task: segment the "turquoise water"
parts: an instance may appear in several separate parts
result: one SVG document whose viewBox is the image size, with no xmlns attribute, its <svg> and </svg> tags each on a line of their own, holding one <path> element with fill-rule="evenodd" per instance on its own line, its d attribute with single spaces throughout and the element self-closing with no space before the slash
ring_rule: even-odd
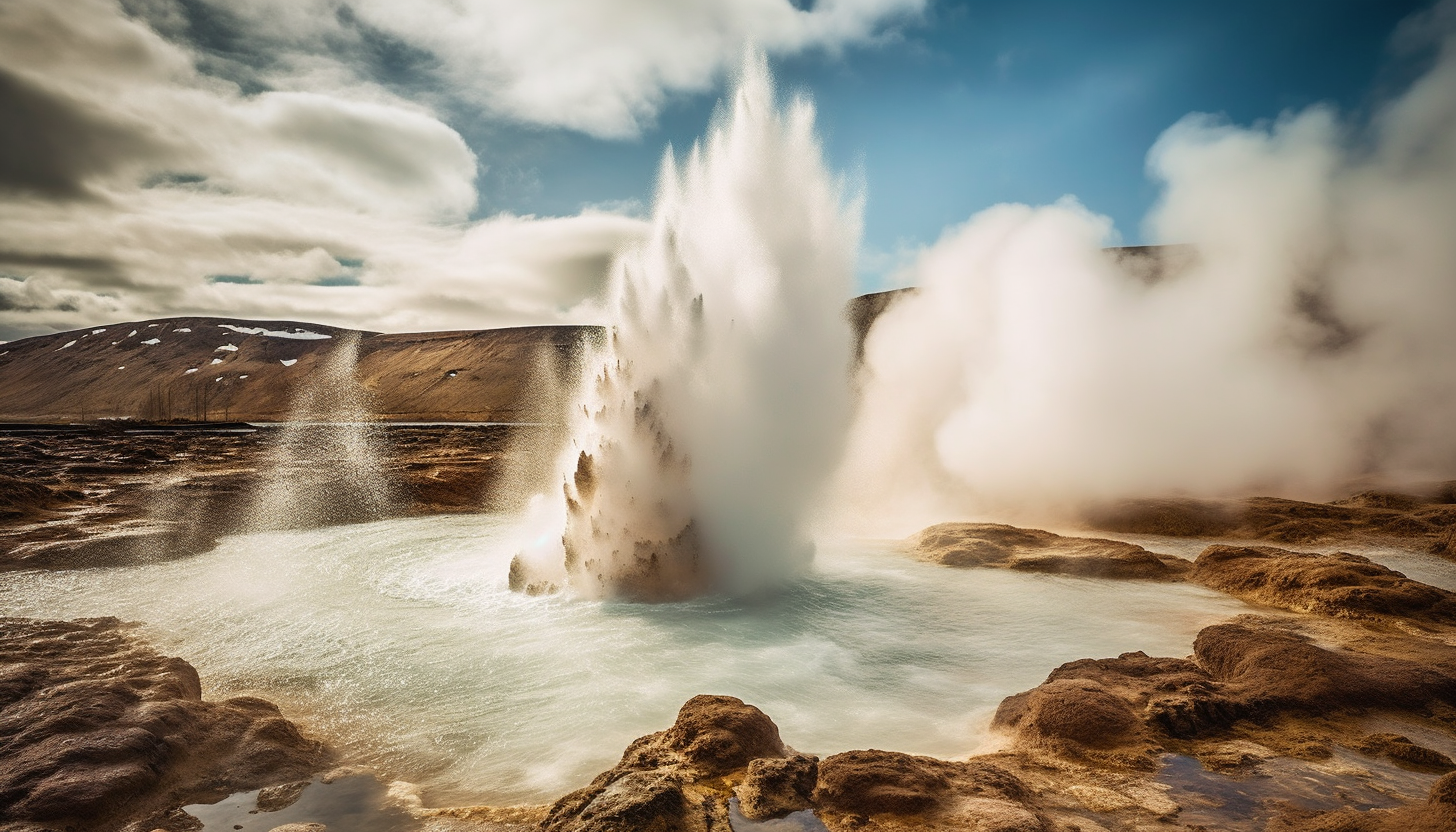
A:
<svg viewBox="0 0 1456 832">
<path fill-rule="evenodd" d="M 455 515 L 225 538 L 215 551 L 195 558 L 136 568 L 0 575 L 0 611 L 12 615 L 63 617 L 113 615 L 142 623 L 142 633 L 163 651 L 184 657 L 199 669 L 209 698 L 248 693 L 275 700 L 311 732 L 376 770 L 383 779 L 419 783 L 426 805 L 543 802 L 581 785 L 614 762 L 632 738 L 669 726 L 682 702 L 698 693 L 730 694 L 759 706 L 777 722 L 786 743 L 817 755 L 870 746 L 947 757 L 967 755 L 995 743 L 986 726 L 1001 698 L 1036 685 L 1063 661 L 1129 652 L 1184 656 L 1199 628 L 1249 609 L 1235 600 L 1190 585 L 1107 581 L 939 567 L 916 562 L 885 541 L 821 541 L 814 571 L 775 595 L 750 601 L 719 599 L 658 606 L 521 596 L 508 591 L 505 576 L 520 535 L 508 517 Z"/>
</svg>

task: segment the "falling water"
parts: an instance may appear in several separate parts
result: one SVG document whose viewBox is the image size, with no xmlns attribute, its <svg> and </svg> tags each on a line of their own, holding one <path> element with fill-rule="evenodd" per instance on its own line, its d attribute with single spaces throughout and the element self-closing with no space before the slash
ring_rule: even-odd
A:
<svg viewBox="0 0 1456 832">
<path fill-rule="evenodd" d="M 288 420 L 266 455 L 254 499 L 244 527 L 254 531 L 309 527 L 382 518 L 393 501 L 393 490 L 383 470 L 380 444 L 385 441 L 372 421 L 371 399 L 356 377 L 360 335 L 354 333 L 341 337 L 337 345 L 304 382 Z"/>
<path fill-rule="evenodd" d="M 670 149 L 662 163 L 651 233 L 645 242 L 617 259 L 612 276 L 612 324 L 603 345 L 589 362 L 558 471 L 561 492 L 537 501 L 533 523 L 545 531 L 512 562 L 512 587 L 534 593 L 566 586 L 577 595 L 668 601 L 710 592 L 751 593 L 773 586 L 808 566 L 814 550 L 803 528 L 804 515 L 837 454 L 846 421 L 850 335 L 841 310 L 851 292 L 861 205 L 824 166 L 811 104 L 798 98 L 779 111 L 764 57 L 749 54 L 731 102 L 721 107 L 704 142 L 696 144 L 680 166 Z"/>
</svg>

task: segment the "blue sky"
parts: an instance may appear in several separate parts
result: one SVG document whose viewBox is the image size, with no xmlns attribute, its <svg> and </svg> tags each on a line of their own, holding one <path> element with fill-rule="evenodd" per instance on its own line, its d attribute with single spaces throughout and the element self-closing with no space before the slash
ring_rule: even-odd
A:
<svg viewBox="0 0 1456 832">
<path fill-rule="evenodd" d="M 781 87 L 812 96 L 833 167 L 862 174 L 867 191 L 865 243 L 882 254 L 933 242 L 944 228 L 1000 201 L 1045 204 L 1072 193 L 1091 209 L 1112 217 L 1126 244 L 1164 242 L 1144 238 L 1140 222 L 1159 195 L 1143 169 L 1147 151 L 1162 132 L 1188 113 L 1213 113 L 1245 126 L 1319 103 L 1331 103 L 1355 119 L 1408 82 L 1421 64 L 1392 53 L 1389 42 L 1397 23 L 1427 3 L 1365 0 L 1287 0 L 1283 2 L 1178 2 L 1045 0 L 1015 3 L 936 3 L 922 21 L 904 24 L 895 38 L 829 55 L 818 52 L 773 61 Z M 480 213 L 504 210 L 550 214 L 574 213 L 584 204 L 650 199 L 653 171 L 667 143 L 684 149 L 700 134 L 722 89 L 678 98 L 661 114 L 658 126 L 631 140 L 603 140 L 565 131 L 466 129 L 498 162 L 484 174 Z M 864 281 L 869 289 L 878 276 L 868 262 Z"/>
<path fill-rule="evenodd" d="M 829 164 L 865 188 L 866 216 L 859 289 L 879 289 L 915 251 L 987 207 L 1009 201 L 1046 205 L 1069 193 L 1113 220 L 1124 244 L 1149 243 L 1140 226 L 1159 191 L 1144 171 L 1145 156 L 1161 134 L 1190 113 L 1214 113 L 1246 127 L 1321 103 L 1336 107 L 1356 146 L 1371 114 L 1431 67 L 1442 38 L 1456 26 L 1456 0 L 1438 3 L 1314 0 L 1276 2 L 952 2 L 941 0 L 356 0 L 10 0 L 0 4 L 0 228 L 0 340 L 127 319 L 204 314 L 301 321 L 392 331 L 600 321 L 608 262 L 642 233 L 663 148 L 687 149 L 703 132 L 748 44 L 766 52 L 784 90 L 814 98 Z"/>
</svg>

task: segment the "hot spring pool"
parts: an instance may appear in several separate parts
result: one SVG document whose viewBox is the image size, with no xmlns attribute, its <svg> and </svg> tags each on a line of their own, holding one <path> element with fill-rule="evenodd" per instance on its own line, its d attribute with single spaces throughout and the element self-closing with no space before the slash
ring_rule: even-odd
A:
<svg viewBox="0 0 1456 832">
<path fill-rule="evenodd" d="M 939 567 L 912 561 L 888 542 L 822 541 L 814 572 L 774 597 L 750 603 L 721 600 L 655 606 L 524 597 L 507 590 L 505 576 L 515 547 L 510 519 L 491 515 L 394 520 L 318 530 L 231 537 L 209 554 L 178 562 L 106 570 L 19 573 L 0 577 L 0 608 L 5 614 L 51 618 L 112 615 L 144 623 L 143 634 L 163 651 L 182 656 L 199 668 L 209 698 L 248 693 L 267 697 L 350 757 L 376 767 L 382 777 L 420 783 L 427 805 L 543 802 L 579 786 L 615 762 L 628 741 L 669 725 L 681 703 L 697 693 L 731 694 L 765 709 L 790 745 L 815 754 L 874 747 L 948 757 L 966 755 L 988 744 L 988 718 L 1004 696 L 1036 685 L 1062 661 L 1139 650 L 1155 655 L 1186 655 L 1199 628 L 1249 609 L 1240 602 L 1192 585 L 1119 582 Z"/>
</svg>

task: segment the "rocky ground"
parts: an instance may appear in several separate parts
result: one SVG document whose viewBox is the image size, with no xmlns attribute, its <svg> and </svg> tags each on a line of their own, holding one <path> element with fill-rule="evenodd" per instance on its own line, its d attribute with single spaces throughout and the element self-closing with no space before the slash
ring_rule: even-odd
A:
<svg viewBox="0 0 1456 832">
<path fill-rule="evenodd" d="M 182 659 L 163 657 L 131 636 L 127 627 L 115 619 L 94 619 L 66 622 L 0 618 L 0 821 L 9 832 L 59 830 L 187 828 L 177 809 L 184 804 L 218 800 L 232 793 L 306 778 L 331 760 L 322 744 L 305 736 L 270 703 L 250 696 L 205 702 L 197 672 Z"/>
<path fill-rule="evenodd" d="M 219 536 L 256 528 L 319 526 L 394 516 L 478 511 L 503 498 L 501 479 L 519 470 L 511 461 L 530 463 L 542 429 L 496 425 L 378 425 L 365 427 L 253 428 L 247 425 L 166 426 L 125 423 L 79 427 L 14 426 L 0 430 L 0 570 L 116 566 L 184 556 L 210 550 Z M 260 502 L 260 498 L 286 492 L 286 504 Z M 361 483 L 375 485 L 374 494 L 361 491 Z"/>
<path fill-rule="evenodd" d="M 480 828 L 572 832 L 772 828 L 867 832 L 899 830 L 997 830 L 1001 832 L 1095 832 L 1099 830 L 1267 830 L 1271 832 L 1456 830 L 1456 596 L 1349 553 L 1294 551 L 1263 545 L 1210 545 L 1193 562 L 1129 543 L 993 524 L 947 523 L 928 528 L 905 542 L 910 555 L 955 568 L 1001 568 L 1109 579 L 1193 581 L 1270 610 L 1203 629 L 1188 657 L 1152 657 L 1139 653 L 1071 662 L 1054 669 L 1042 685 L 1004 700 L 993 721 L 1006 738 L 1005 750 L 964 760 L 940 760 L 881 750 L 851 751 L 819 759 L 788 747 L 768 715 L 732 697 L 699 696 L 685 704 L 672 728 L 634 741 L 618 765 L 549 807 L 451 810 L 451 817 L 475 819 Z M 1267 499 L 1227 505 L 1171 501 L 1123 506 L 1141 511 L 1139 523 L 1106 523 L 1141 534 L 1396 543 L 1445 555 L 1452 516 L 1447 494 L 1419 497 L 1368 493 L 1331 505 Z"/>
<path fill-rule="evenodd" d="M 1200 631 L 1190 656 L 1124 655 L 1077 660 L 1053 669 L 1043 684 L 1005 699 L 994 717 L 1004 749 L 963 760 L 940 760 L 869 748 L 818 758 L 794 750 L 766 713 L 729 696 L 697 696 L 684 705 L 674 725 L 631 743 L 618 764 L 551 806 L 426 808 L 404 790 L 364 779 L 380 808 L 368 829 L 497 830 L 560 832 L 786 829 L 1074 832 L 1220 829 L 1292 832 L 1456 830 L 1456 596 L 1339 549 L 1339 542 L 1387 543 L 1449 557 L 1456 514 L 1449 488 L 1415 496 L 1369 493 L 1328 505 L 1262 498 L 1235 503 L 1145 502 L 1104 509 L 1091 524 L 1110 533 L 1221 538 L 1190 561 L 1127 542 L 991 524 L 939 524 L 906 541 L 906 554 L 954 568 L 1006 568 L 1112 580 L 1190 581 L 1264 609 Z M 162 657 L 113 619 L 55 622 L 0 620 L 0 830 L 183 832 L 201 824 L 180 807 L 249 791 L 259 813 L 278 812 L 278 830 L 305 832 L 309 796 L 352 787 L 321 775 L 338 761 L 266 701 L 246 697 L 208 702 L 194 670 L 181 659 Z M 258 518 L 251 497 L 277 483 L 282 455 L 292 459 L 287 478 L 315 477 L 303 493 L 345 492 L 360 469 L 328 455 L 358 444 L 322 434 L 135 426 L 0 432 L 0 569 L 99 567 L 189 554 Z M 376 516 L 479 510 L 513 470 L 529 469 L 541 443 L 501 426 L 390 426 L 362 435 L 389 498 L 386 508 L 357 498 L 312 504 L 286 522 L 321 525 Z"/>
<path fill-rule="evenodd" d="M 1409 493 L 1370 490 L 1327 504 L 1261 496 L 1239 500 L 1156 499 L 1123 501 L 1093 508 L 1084 519 L 1089 528 L 1107 532 L 1158 536 L 1257 540 L 1296 545 L 1341 544 L 1360 542 L 1393 543 L 1456 559 L 1456 482 L 1433 483 Z"/>
</svg>

